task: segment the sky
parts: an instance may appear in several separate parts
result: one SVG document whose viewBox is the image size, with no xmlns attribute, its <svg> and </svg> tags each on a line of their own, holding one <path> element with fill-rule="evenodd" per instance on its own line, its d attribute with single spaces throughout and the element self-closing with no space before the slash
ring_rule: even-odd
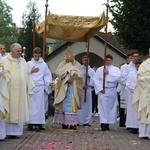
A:
<svg viewBox="0 0 150 150">
<path fill-rule="evenodd" d="M 106 6 L 102 4 L 107 3 L 107 0 L 48 0 L 48 9 L 51 13 L 58 14 L 70 15 L 87 16 L 99 16 L 102 12 L 106 10 Z M 21 26 L 22 14 L 27 9 L 26 7 L 30 0 L 5 0 L 7 4 L 13 8 L 12 13 L 13 17 L 13 21 L 15 22 L 18 27 Z M 43 21 L 45 16 L 45 8 L 46 0 L 31 0 L 35 2 L 36 2 L 37 6 L 42 17 L 41 21 Z"/>
</svg>

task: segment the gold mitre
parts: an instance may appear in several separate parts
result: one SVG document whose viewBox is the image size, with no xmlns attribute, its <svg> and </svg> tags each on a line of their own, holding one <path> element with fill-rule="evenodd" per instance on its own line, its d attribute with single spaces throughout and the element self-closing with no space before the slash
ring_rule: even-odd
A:
<svg viewBox="0 0 150 150">
<path fill-rule="evenodd" d="M 72 61 L 74 58 L 74 54 L 70 49 L 70 47 L 68 47 L 68 48 L 65 54 L 64 53 L 65 60 L 70 61 Z"/>
</svg>

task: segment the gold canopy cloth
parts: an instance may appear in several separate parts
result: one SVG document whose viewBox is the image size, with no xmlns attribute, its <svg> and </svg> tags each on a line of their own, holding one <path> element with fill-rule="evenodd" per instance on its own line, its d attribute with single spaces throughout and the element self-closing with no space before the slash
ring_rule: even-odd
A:
<svg viewBox="0 0 150 150">
<path fill-rule="evenodd" d="M 59 15 L 49 13 L 45 21 L 44 21 L 39 24 L 36 24 L 36 32 L 43 35 L 45 28 L 45 23 L 46 21 L 46 38 L 49 38 L 61 40 L 73 42 L 82 42 L 87 41 L 93 36 L 101 29 L 105 26 L 107 22 L 107 18 L 106 18 L 104 13 L 103 13 L 99 16 L 95 17 L 87 16 L 89 17 L 83 16 L 77 16 Z"/>
</svg>

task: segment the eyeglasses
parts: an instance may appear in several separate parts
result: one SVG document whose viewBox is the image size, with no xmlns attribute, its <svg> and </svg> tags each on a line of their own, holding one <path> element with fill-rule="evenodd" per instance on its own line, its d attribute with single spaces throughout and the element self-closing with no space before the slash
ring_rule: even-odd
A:
<svg viewBox="0 0 150 150">
<path fill-rule="evenodd" d="M 5 50 L 7 48 L 0 48 L 0 50 Z"/>
</svg>

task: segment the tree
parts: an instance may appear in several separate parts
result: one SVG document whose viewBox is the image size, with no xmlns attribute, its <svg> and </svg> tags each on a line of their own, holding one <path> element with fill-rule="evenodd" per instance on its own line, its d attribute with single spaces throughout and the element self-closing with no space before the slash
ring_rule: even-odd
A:
<svg viewBox="0 0 150 150">
<path fill-rule="evenodd" d="M 60 40 L 56 40 L 56 41 L 52 47 L 52 51 L 54 51 L 61 46 L 67 42 Z"/>
<path fill-rule="evenodd" d="M 22 28 L 20 28 L 19 36 L 18 40 L 20 44 L 24 47 L 26 47 L 26 53 L 25 58 L 28 62 L 32 57 L 32 54 L 34 46 L 33 42 L 34 43 L 35 42 L 35 47 L 40 47 L 42 49 L 43 38 L 39 35 L 38 34 L 33 32 L 34 30 L 34 25 L 39 22 L 39 20 L 41 16 L 39 13 L 39 11 L 37 7 L 35 2 L 31 1 L 30 0 L 27 6 L 28 12 L 26 11 L 23 12 L 22 19 Z M 35 34 L 35 40 L 34 42 L 33 39 L 33 34 Z"/>
<path fill-rule="evenodd" d="M 5 3 L 4 1 L 0 0 L 0 42 L 4 42 L 6 44 L 6 48 L 8 52 L 9 51 L 9 47 L 12 43 L 17 42 L 18 31 L 15 23 L 13 23 L 12 14 L 11 15 L 12 8 Z"/>
<path fill-rule="evenodd" d="M 112 4 L 112 6 L 110 6 L 109 10 L 112 14 L 113 18 L 110 22 L 111 22 L 116 32 L 115 34 L 117 35 L 118 39 L 126 48 L 131 49 L 136 49 L 140 52 L 144 54 L 146 54 L 149 52 L 150 44 L 150 9 L 149 11 L 150 5 L 150 1 L 148 0 L 111 0 Z"/>
</svg>

